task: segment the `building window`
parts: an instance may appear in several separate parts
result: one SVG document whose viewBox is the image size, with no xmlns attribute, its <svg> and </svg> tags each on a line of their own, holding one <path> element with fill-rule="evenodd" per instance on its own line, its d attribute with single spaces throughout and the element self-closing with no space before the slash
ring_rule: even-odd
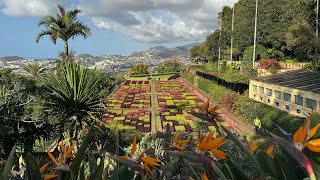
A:
<svg viewBox="0 0 320 180">
<path fill-rule="evenodd" d="M 271 102 L 269 98 L 268 101 L 269 105 Z"/>
<path fill-rule="evenodd" d="M 261 101 L 263 100 L 263 97 L 260 97 Z"/>
<path fill-rule="evenodd" d="M 309 108 L 313 110 L 317 108 L 317 101 L 311 99 L 307 99 L 307 108 Z"/>
<path fill-rule="evenodd" d="M 253 97 L 256 98 L 256 95 L 254 93 Z"/>
<path fill-rule="evenodd" d="M 303 97 L 301 96 L 295 96 L 295 104 L 302 106 L 303 106 Z"/>
<path fill-rule="evenodd" d="M 287 104 L 286 106 L 286 110 L 290 110 L 290 108 Z"/>
<path fill-rule="evenodd" d="M 264 87 L 259 87 L 259 92 L 260 94 L 264 94 Z"/>
<path fill-rule="evenodd" d="M 279 107 L 280 105 L 280 103 L 279 102 L 275 102 L 276 106 Z"/>
<path fill-rule="evenodd" d="M 257 92 L 257 86 L 255 85 L 253 85 L 253 91 L 256 92 Z"/>
<path fill-rule="evenodd" d="M 288 102 L 291 102 L 291 94 L 287 93 L 284 93 L 284 100 Z"/>
<path fill-rule="evenodd" d="M 299 109 L 297 109 L 297 113 L 300 114 L 301 112 L 301 110 Z"/>
<path fill-rule="evenodd" d="M 277 99 L 281 99 L 281 92 L 279 91 L 275 91 L 275 98 Z"/>
<path fill-rule="evenodd" d="M 268 96 L 272 96 L 272 90 L 271 89 L 267 89 L 267 94 Z"/>
</svg>

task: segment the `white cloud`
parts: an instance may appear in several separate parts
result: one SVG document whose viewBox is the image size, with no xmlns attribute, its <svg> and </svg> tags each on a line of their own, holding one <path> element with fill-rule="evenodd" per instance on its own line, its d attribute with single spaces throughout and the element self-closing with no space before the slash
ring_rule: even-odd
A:
<svg viewBox="0 0 320 180">
<path fill-rule="evenodd" d="M 121 32 L 139 41 L 153 43 L 164 43 L 176 41 L 182 41 L 203 40 L 217 25 L 217 20 L 218 12 L 221 11 L 223 6 L 227 5 L 231 5 L 237 0 L 107 0 L 96 0 L 90 1 L 80 0 L 77 8 L 81 9 L 85 15 L 91 17 L 94 24 L 99 28 L 108 30 Z"/>
<path fill-rule="evenodd" d="M 7 15 L 12 16 L 40 16 L 47 15 L 55 11 L 54 10 L 54 9 L 57 2 L 52 0 L 0 0 L 0 4 L 1 12 L 2 12 Z"/>
<path fill-rule="evenodd" d="M 217 15 L 224 5 L 231 5 L 237 0 L 89 0 L 80 0 L 76 1 L 63 1 L 66 7 L 77 8 L 83 11 L 80 14 L 90 18 L 96 27 L 103 29 L 120 32 L 139 41 L 151 43 L 165 43 L 177 41 L 184 41 L 203 40 L 217 25 Z M 5 14 L 11 16 L 41 16 L 51 14 L 57 11 L 56 4 L 62 2 L 58 0 L 0 0 L 0 11 Z M 72 2 L 72 4 L 67 4 L 67 2 Z"/>
</svg>

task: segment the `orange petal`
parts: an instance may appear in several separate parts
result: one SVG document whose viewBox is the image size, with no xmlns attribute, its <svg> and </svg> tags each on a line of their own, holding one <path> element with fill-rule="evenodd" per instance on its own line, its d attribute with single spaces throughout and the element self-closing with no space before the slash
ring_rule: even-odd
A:
<svg viewBox="0 0 320 180">
<path fill-rule="evenodd" d="M 152 177 L 153 177 L 153 175 L 151 169 L 149 167 L 145 162 L 144 165 L 143 163 L 144 168 L 148 174 Z"/>
<path fill-rule="evenodd" d="M 49 180 L 58 176 L 59 175 L 51 174 L 45 174 L 43 178 L 46 180 Z"/>
<path fill-rule="evenodd" d="M 199 147 L 201 149 L 207 149 L 208 151 L 207 145 L 208 147 L 208 143 L 212 140 L 213 134 L 214 133 L 209 133 L 201 143 Z"/>
<path fill-rule="evenodd" d="M 129 157 L 127 156 L 114 156 L 117 158 L 125 159 L 129 159 Z"/>
<path fill-rule="evenodd" d="M 156 166 L 162 166 L 159 164 L 157 164 L 161 161 L 159 160 L 154 158 L 148 157 L 143 157 L 141 158 L 143 162 L 149 165 Z"/>
<path fill-rule="evenodd" d="M 227 157 L 226 153 L 220 150 L 216 149 L 211 149 L 210 151 L 215 157 L 219 159 L 224 159 L 222 160 L 227 159 Z"/>
<path fill-rule="evenodd" d="M 48 163 L 44 165 L 40 168 L 40 173 L 43 173 L 47 167 L 49 163 Z"/>
<path fill-rule="evenodd" d="M 303 129 L 301 126 L 295 133 L 293 137 L 293 140 L 297 143 L 302 143 L 304 141 L 305 137 L 303 133 Z"/>
<path fill-rule="evenodd" d="M 51 160 L 56 164 L 58 164 L 57 160 L 55 158 L 52 154 L 52 153 L 48 151 L 49 152 L 47 152 Z"/>
<path fill-rule="evenodd" d="M 70 157 L 69 156 L 72 152 L 73 148 L 74 150 L 75 144 L 72 144 L 71 146 L 66 153 L 66 157 Z"/>
<path fill-rule="evenodd" d="M 307 120 L 304 126 L 303 131 L 304 139 L 302 140 L 305 140 L 309 129 L 310 129 L 310 127 L 311 115 L 309 115 Z"/>
<path fill-rule="evenodd" d="M 306 147 L 310 150 L 314 152 L 320 152 L 320 139 L 315 139 L 317 140 L 312 140 L 306 143 Z"/>
<path fill-rule="evenodd" d="M 173 141 L 173 143 L 177 143 L 179 139 L 179 135 L 181 134 L 177 133 L 174 138 Z"/>
<path fill-rule="evenodd" d="M 190 180 L 194 180 L 191 176 L 190 178 L 189 176 Z"/>
<path fill-rule="evenodd" d="M 273 145 L 270 145 L 268 149 L 267 150 L 267 154 L 270 156 L 272 154 L 274 147 L 273 149 Z"/>
<path fill-rule="evenodd" d="M 213 149 L 221 146 L 227 142 L 225 138 L 226 137 L 220 137 L 218 138 L 217 138 L 213 140 L 208 143 L 208 147 L 209 149 Z"/>
<path fill-rule="evenodd" d="M 209 180 L 205 173 L 204 172 L 200 174 L 201 178 L 201 180 Z"/>
<path fill-rule="evenodd" d="M 131 150 L 131 155 L 132 155 L 136 152 L 137 146 L 136 141 L 136 137 L 135 135 L 133 142 Z"/>
<path fill-rule="evenodd" d="M 251 143 L 249 145 L 249 150 L 253 152 L 256 151 L 259 146 L 259 145 Z"/>
<path fill-rule="evenodd" d="M 320 127 L 320 123 L 314 127 L 310 130 L 310 134 L 307 138 L 307 140 L 311 139 L 315 134 L 319 128 Z"/>
<path fill-rule="evenodd" d="M 181 144 L 185 144 L 185 145 L 189 143 L 191 141 L 189 140 L 180 140 L 176 143 Z"/>
<path fill-rule="evenodd" d="M 200 129 L 198 132 L 198 136 L 197 143 L 198 147 L 199 147 L 201 143 L 200 134 Z"/>
<path fill-rule="evenodd" d="M 208 110 L 209 113 L 214 113 L 222 106 L 218 105 Z"/>
<path fill-rule="evenodd" d="M 205 101 L 207 102 L 202 106 L 202 109 L 206 112 L 208 112 L 209 104 L 209 100 Z"/>
</svg>

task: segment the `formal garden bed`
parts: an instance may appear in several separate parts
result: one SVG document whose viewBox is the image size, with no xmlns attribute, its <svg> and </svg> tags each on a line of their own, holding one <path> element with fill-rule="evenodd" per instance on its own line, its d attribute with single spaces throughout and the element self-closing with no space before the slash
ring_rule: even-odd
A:
<svg viewBox="0 0 320 180">
<path fill-rule="evenodd" d="M 111 95 L 108 98 L 105 102 L 107 108 L 149 108 L 151 104 L 151 96 L 146 93 L 150 93 L 151 89 L 151 86 L 149 85 L 150 81 L 131 81 L 127 80 Z"/>
<path fill-rule="evenodd" d="M 104 113 L 102 120 L 105 124 L 107 126 L 116 126 L 119 128 L 123 127 L 131 129 L 135 129 L 141 132 L 150 132 L 151 130 L 151 112 L 147 110 L 140 109 L 136 110 L 129 109 L 119 110 L 113 110 L 107 109 Z"/>
</svg>

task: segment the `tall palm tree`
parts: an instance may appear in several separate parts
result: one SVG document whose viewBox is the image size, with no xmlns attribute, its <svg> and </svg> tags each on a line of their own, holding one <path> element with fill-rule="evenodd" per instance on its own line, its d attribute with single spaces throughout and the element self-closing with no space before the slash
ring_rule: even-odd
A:
<svg viewBox="0 0 320 180">
<path fill-rule="evenodd" d="M 73 39 L 78 36 L 82 36 L 86 38 L 90 35 L 91 31 L 89 27 L 81 22 L 77 19 L 77 16 L 81 11 L 77 9 L 70 11 L 65 12 L 65 8 L 60 5 L 57 5 L 60 11 L 60 14 L 56 14 L 56 16 L 46 16 L 42 17 L 38 23 L 38 26 L 44 26 L 46 29 L 38 33 L 35 39 L 37 43 L 38 43 L 41 38 L 46 35 L 50 36 L 51 40 L 55 45 L 58 38 L 60 38 L 64 43 L 64 52 L 67 57 L 69 54 L 68 40 L 73 37 Z"/>
</svg>

